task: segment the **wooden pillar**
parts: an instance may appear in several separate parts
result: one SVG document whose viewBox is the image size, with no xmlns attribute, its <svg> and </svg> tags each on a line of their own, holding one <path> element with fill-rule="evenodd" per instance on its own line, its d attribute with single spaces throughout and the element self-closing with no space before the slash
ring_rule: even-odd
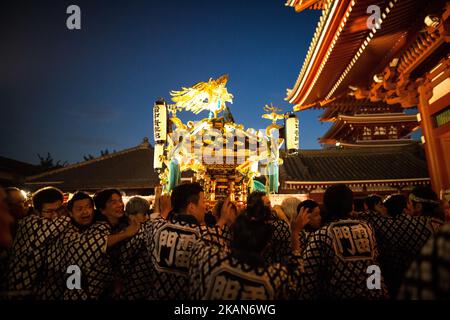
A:
<svg viewBox="0 0 450 320">
<path fill-rule="evenodd" d="M 439 163 L 437 151 L 437 142 L 433 135 L 433 125 L 428 103 L 429 97 L 429 93 L 425 86 L 421 85 L 418 89 L 419 93 L 419 102 L 418 109 L 420 113 L 422 134 L 425 139 L 424 148 L 425 146 L 426 157 L 428 168 L 430 174 L 432 189 L 439 193 L 442 188 L 442 181 L 439 168 Z"/>
<path fill-rule="evenodd" d="M 450 78 L 450 58 L 448 57 L 442 60 L 438 66 L 425 76 L 425 81 L 418 87 L 419 97 L 419 103 L 418 107 L 421 117 L 421 123 L 422 133 L 425 139 L 425 150 L 430 177 L 433 190 L 439 194 L 443 194 L 446 190 L 450 189 L 450 168 L 448 152 L 450 152 L 450 124 L 448 123 L 439 128 L 436 128 L 434 115 L 443 110 L 450 105 L 450 88 L 447 84 Z M 438 98 L 433 97 L 433 89 L 441 86 L 438 91 L 442 91 L 448 88 L 449 93 L 442 95 L 438 95 Z"/>
</svg>

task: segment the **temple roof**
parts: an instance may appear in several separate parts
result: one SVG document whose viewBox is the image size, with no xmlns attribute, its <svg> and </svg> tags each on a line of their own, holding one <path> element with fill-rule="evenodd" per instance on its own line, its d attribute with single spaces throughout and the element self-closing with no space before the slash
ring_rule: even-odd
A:
<svg viewBox="0 0 450 320">
<path fill-rule="evenodd" d="M 25 177 L 30 175 L 39 173 L 43 171 L 42 167 L 4 157 L 0 157 L 0 183 L 4 186 L 17 186 L 22 185 L 23 181 Z"/>
<path fill-rule="evenodd" d="M 324 9 L 314 36 L 295 85 L 288 92 L 286 99 L 291 103 L 295 104 L 294 110 L 303 110 L 314 106 L 320 102 L 349 92 L 349 86 L 362 87 L 369 87 L 373 80 L 373 76 L 380 72 L 397 58 L 402 57 L 403 50 L 416 40 L 417 36 L 424 27 L 424 18 L 427 13 L 435 9 L 437 1 L 403 0 L 380 1 L 364 0 L 360 1 L 346 0 L 330 0 Z M 369 16 L 367 10 L 370 5 L 377 5 L 381 10 L 380 29 L 366 27 Z M 421 42 L 422 51 L 427 46 L 432 46 L 434 39 Z"/>
<path fill-rule="evenodd" d="M 354 149 L 345 149 L 337 148 L 317 150 L 300 150 L 297 155 L 288 156 L 284 158 L 284 162 L 280 170 L 280 175 L 285 182 L 294 181 L 304 184 L 319 183 L 357 182 L 384 181 L 385 183 L 400 182 L 415 182 L 428 181 L 428 176 L 427 166 L 421 149 L 417 144 L 404 147 L 378 148 Z"/>
<path fill-rule="evenodd" d="M 409 122 L 417 122 L 417 116 L 414 114 L 411 115 L 402 113 L 387 113 L 383 114 L 369 114 L 347 115 L 339 115 L 337 120 L 341 120 L 347 123 L 386 123 Z"/>
<path fill-rule="evenodd" d="M 51 185 L 59 188 L 64 191 L 87 190 L 97 190 L 105 188 L 116 188 L 124 190 L 131 189 L 150 189 L 159 183 L 158 176 L 153 167 L 153 149 L 146 140 L 139 146 L 114 153 L 91 160 L 71 165 L 26 178 L 26 184 L 29 188 L 36 189 L 45 186 Z"/>
<path fill-rule="evenodd" d="M 408 128 L 402 132 L 401 138 L 406 136 L 419 127 L 416 115 L 409 115 L 401 113 L 389 113 L 387 114 L 370 114 L 348 115 L 339 115 L 334 123 L 330 128 L 319 140 L 320 143 L 331 144 L 336 143 L 339 138 L 348 134 L 351 130 L 350 126 L 361 126 L 375 124 L 386 125 L 401 124 Z M 391 139 L 389 143 L 393 142 Z M 400 144 L 403 141 L 399 141 Z"/>
<path fill-rule="evenodd" d="M 320 121 L 335 121 L 339 115 L 370 114 L 396 112 L 402 112 L 403 108 L 398 104 L 390 105 L 386 103 L 381 101 L 373 102 L 368 99 L 364 99 L 358 100 L 352 96 L 343 96 L 339 98 L 331 101 L 327 103 L 320 104 L 320 107 L 325 109 L 324 113 L 320 117 Z"/>
<path fill-rule="evenodd" d="M 307 9 L 322 10 L 324 7 L 327 0 L 286 0 L 288 1 L 284 4 L 287 6 L 294 7 L 297 12 L 303 11 L 303 10 Z"/>
</svg>

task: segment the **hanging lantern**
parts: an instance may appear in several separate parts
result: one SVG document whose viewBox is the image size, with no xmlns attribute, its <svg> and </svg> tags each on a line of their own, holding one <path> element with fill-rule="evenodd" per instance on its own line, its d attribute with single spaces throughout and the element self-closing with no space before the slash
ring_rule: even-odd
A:
<svg viewBox="0 0 450 320">
<path fill-rule="evenodd" d="M 153 109 L 154 131 L 154 140 L 156 144 L 165 142 L 167 138 L 167 107 L 164 101 L 163 100 L 159 100 L 155 102 Z"/>
<path fill-rule="evenodd" d="M 299 121 L 296 115 L 295 114 L 291 114 L 286 120 L 286 127 L 285 125 L 286 133 L 286 147 L 289 152 L 297 152 L 299 148 Z"/>
</svg>

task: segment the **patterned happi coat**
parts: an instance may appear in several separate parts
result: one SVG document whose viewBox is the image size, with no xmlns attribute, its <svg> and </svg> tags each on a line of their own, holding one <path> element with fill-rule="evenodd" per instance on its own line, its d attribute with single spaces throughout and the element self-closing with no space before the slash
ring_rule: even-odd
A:
<svg viewBox="0 0 450 320">
<path fill-rule="evenodd" d="M 198 225 L 197 221 L 192 216 L 186 215 L 175 215 L 168 220 L 160 219 L 153 220 L 151 224 L 147 224 L 147 247 L 149 251 L 151 262 L 151 266 L 152 284 L 148 296 L 149 299 L 162 300 L 160 299 L 180 300 L 187 299 L 189 295 L 188 278 L 188 274 L 191 256 L 192 251 L 197 240 L 201 238 L 208 242 L 225 242 L 221 235 L 221 230 Z"/>
<path fill-rule="evenodd" d="M 118 271 L 121 282 L 121 289 L 115 298 L 122 300 L 140 300 L 147 299 L 151 288 L 153 279 L 152 280 L 153 271 L 151 257 L 147 245 L 147 232 L 152 229 L 152 221 L 149 221 L 142 224 L 137 234 L 131 238 L 118 245 L 118 253 L 117 257 Z"/>
<path fill-rule="evenodd" d="M 111 232 L 111 227 L 106 223 L 96 223 L 86 229 L 81 229 L 72 222 L 62 234 L 48 247 L 43 274 L 44 279 L 39 288 L 37 295 L 38 299 L 47 300 L 77 300 L 98 299 L 104 296 L 106 288 L 112 281 L 112 272 L 107 251 L 106 252 L 107 239 Z M 68 269 L 74 266 L 80 269 L 81 275 L 81 285 L 79 289 L 69 285 L 68 282 L 71 282 L 70 276 L 74 274 L 73 269 Z"/>
<path fill-rule="evenodd" d="M 314 232 L 310 232 L 303 229 L 300 233 L 299 235 L 300 239 L 300 251 L 303 252 L 305 251 L 308 243 L 310 239 L 310 238 Z"/>
<path fill-rule="evenodd" d="M 405 275 L 404 281 L 399 293 L 399 299 L 429 300 L 440 299 L 450 300 L 450 223 L 442 226 L 435 236 L 431 237 L 422 249 L 420 253 L 411 265 Z"/>
<path fill-rule="evenodd" d="M 377 247 L 373 230 L 369 224 L 363 221 L 353 220 L 340 220 L 324 226 L 310 236 L 305 250 L 302 254 L 304 269 L 301 275 L 299 299 L 380 299 L 387 298 L 387 290 L 381 275 L 380 279 L 380 289 L 369 289 L 367 282 L 371 265 L 379 266 Z"/>
<path fill-rule="evenodd" d="M 81 281 L 81 289 L 66 289 L 64 293 L 64 299 L 69 300 L 84 300 L 88 299 L 93 300 L 112 298 L 114 275 L 109 251 L 107 249 L 108 236 L 112 234 L 112 226 L 105 222 L 97 222 L 88 229 L 79 235 L 78 240 L 74 245 L 70 246 L 69 259 L 69 263 L 80 267 L 82 276 Z"/>
<path fill-rule="evenodd" d="M 42 272 L 42 281 L 37 289 L 36 298 L 40 300 L 56 300 L 63 299 L 65 288 L 67 287 L 65 279 L 66 272 L 71 263 L 69 263 L 70 257 L 70 248 L 78 241 L 79 231 L 77 227 L 72 223 L 67 226 L 67 228 L 60 235 L 57 239 L 50 244 L 47 249 L 47 253 L 44 260 L 44 264 Z"/>
<path fill-rule="evenodd" d="M 24 218 L 19 221 L 17 231 L 9 257 L 7 277 L 7 288 L 8 294 L 11 298 L 24 296 L 33 297 L 36 295 L 38 289 L 45 279 L 43 273 L 49 246 L 60 237 L 71 223 L 70 218 L 65 216 L 54 219 L 46 219 L 35 215 L 31 215 Z"/>
<path fill-rule="evenodd" d="M 297 290 L 297 286 L 301 269 L 301 263 L 300 256 L 296 256 L 290 255 L 288 265 L 277 263 L 266 264 L 261 266 L 251 266 L 234 257 L 227 248 L 213 244 L 206 244 L 200 240 L 196 245 L 193 251 L 191 260 L 189 278 L 190 298 L 198 300 L 263 300 L 286 299 L 292 296 Z"/>
<path fill-rule="evenodd" d="M 428 240 L 439 228 L 442 223 L 440 220 L 422 216 L 416 217 L 402 214 L 394 218 L 390 217 L 385 217 L 373 212 L 369 212 L 361 215 L 361 218 L 369 222 L 374 229 L 379 250 L 382 272 L 391 296 L 391 298 L 395 298 L 406 271 L 414 259 Z"/>
<path fill-rule="evenodd" d="M 265 254 L 265 259 L 266 263 L 270 264 L 275 263 L 286 263 L 291 253 L 291 232 L 289 224 L 285 221 L 274 216 L 273 219 L 266 222 L 272 227 L 272 238 L 270 242 L 269 247 Z"/>
</svg>

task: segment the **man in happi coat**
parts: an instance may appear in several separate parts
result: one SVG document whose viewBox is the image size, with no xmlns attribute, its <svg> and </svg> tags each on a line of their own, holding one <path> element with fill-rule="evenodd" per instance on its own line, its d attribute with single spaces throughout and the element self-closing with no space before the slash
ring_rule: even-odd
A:
<svg viewBox="0 0 450 320">
<path fill-rule="evenodd" d="M 65 209 L 63 205 L 64 196 L 60 190 L 52 187 L 49 187 L 38 190 L 33 196 L 33 206 L 38 215 L 31 215 L 24 218 L 19 221 L 15 238 L 10 254 L 8 266 L 7 287 L 7 295 L 11 298 L 35 297 L 37 291 L 44 279 L 43 274 L 44 266 L 48 252 L 48 249 L 51 245 L 67 228 L 70 224 L 70 218 L 64 215 Z"/>
<path fill-rule="evenodd" d="M 174 188 L 171 195 L 171 201 L 173 209 L 167 220 L 160 218 L 153 221 L 149 226 L 147 232 L 147 246 L 151 259 L 151 263 L 153 278 L 151 289 L 148 298 L 157 300 L 166 299 L 172 299 L 182 300 L 187 298 L 189 293 L 188 282 L 188 273 L 191 255 L 192 250 L 196 241 L 200 238 L 210 241 L 222 241 L 220 237 L 220 231 L 216 228 L 209 228 L 204 226 L 204 219 L 206 208 L 203 189 L 199 184 L 195 183 L 183 184 Z"/>
<path fill-rule="evenodd" d="M 327 219 L 322 227 L 310 236 L 305 250 L 302 255 L 304 266 L 304 270 L 301 275 L 299 298 L 312 300 L 321 299 L 387 299 L 387 290 L 381 274 L 375 275 L 374 281 L 368 286 L 369 271 L 373 273 L 371 268 L 379 266 L 377 247 L 373 230 L 369 224 L 363 221 L 348 219 L 353 208 L 353 193 L 346 185 L 334 185 L 326 190 L 324 197 L 324 204 L 327 215 Z"/>
</svg>

